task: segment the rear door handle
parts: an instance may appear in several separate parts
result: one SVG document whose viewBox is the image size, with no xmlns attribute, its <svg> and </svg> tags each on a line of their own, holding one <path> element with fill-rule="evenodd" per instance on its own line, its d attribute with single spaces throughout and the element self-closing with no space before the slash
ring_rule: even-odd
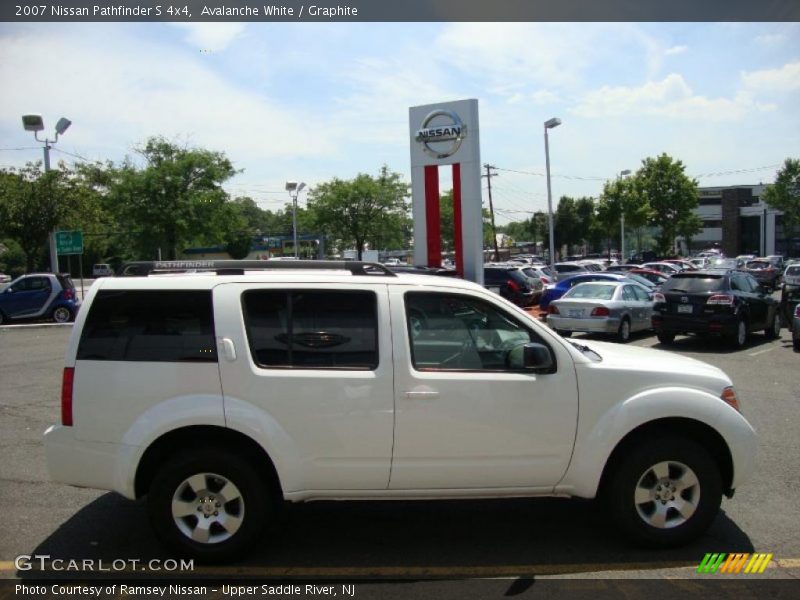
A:
<svg viewBox="0 0 800 600">
<path fill-rule="evenodd" d="M 233 341 L 229 338 L 220 338 L 221 345 L 223 354 L 228 362 L 232 362 L 236 360 L 236 352 L 235 347 Z"/>
<path fill-rule="evenodd" d="M 406 391 L 404 396 L 408 399 L 421 399 L 425 400 L 430 399 L 435 399 L 439 398 L 439 391 L 426 390 L 428 391 Z"/>
</svg>

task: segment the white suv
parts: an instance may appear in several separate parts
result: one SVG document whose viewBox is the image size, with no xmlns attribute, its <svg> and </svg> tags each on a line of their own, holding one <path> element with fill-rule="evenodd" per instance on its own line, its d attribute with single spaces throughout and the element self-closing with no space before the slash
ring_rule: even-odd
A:
<svg viewBox="0 0 800 600">
<path fill-rule="evenodd" d="M 62 395 L 62 423 L 46 430 L 45 443 L 51 478 L 67 484 L 113 490 L 131 499 L 146 495 L 154 532 L 174 550 L 208 561 L 231 560 L 256 541 L 282 501 L 477 498 L 566 495 L 587 498 L 602 497 L 621 530 L 636 540 L 661 545 L 681 544 L 702 534 L 717 515 L 723 493 L 729 496 L 753 470 L 757 436 L 740 412 L 730 379 L 716 367 L 671 353 L 596 342 L 577 343 L 562 338 L 522 310 L 476 284 L 450 278 L 396 274 L 379 265 L 354 262 L 195 261 L 140 264 L 126 270 L 143 276 L 100 279 L 91 287 L 67 348 Z"/>
</svg>

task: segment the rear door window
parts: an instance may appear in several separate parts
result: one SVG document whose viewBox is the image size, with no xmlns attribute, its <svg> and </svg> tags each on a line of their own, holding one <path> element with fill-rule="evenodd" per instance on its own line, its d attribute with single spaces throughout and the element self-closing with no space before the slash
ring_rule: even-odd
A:
<svg viewBox="0 0 800 600">
<path fill-rule="evenodd" d="M 77 355 L 78 360 L 136 361 L 155 362 L 216 362 L 217 358 L 213 321 L 211 290 L 107 290 L 98 292 L 92 304 L 82 332 Z"/>
<path fill-rule="evenodd" d="M 242 296 L 245 323 L 252 359 L 261 368 L 290 368 L 374 370 L 378 367 L 377 300 L 375 293 L 366 291 L 248 290 Z"/>
</svg>

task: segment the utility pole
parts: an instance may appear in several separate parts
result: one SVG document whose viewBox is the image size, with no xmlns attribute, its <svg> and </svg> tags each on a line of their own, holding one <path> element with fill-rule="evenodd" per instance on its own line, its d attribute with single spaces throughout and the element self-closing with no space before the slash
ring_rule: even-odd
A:
<svg viewBox="0 0 800 600">
<path fill-rule="evenodd" d="M 491 186 L 491 176 L 498 176 L 497 172 L 492 174 L 491 169 L 495 169 L 497 168 L 487 163 L 483 166 L 486 170 L 486 175 L 482 176 L 487 178 L 488 190 L 488 195 L 490 207 L 491 225 L 495 260 L 500 261 L 499 249 L 498 248 L 496 231 Z"/>
</svg>

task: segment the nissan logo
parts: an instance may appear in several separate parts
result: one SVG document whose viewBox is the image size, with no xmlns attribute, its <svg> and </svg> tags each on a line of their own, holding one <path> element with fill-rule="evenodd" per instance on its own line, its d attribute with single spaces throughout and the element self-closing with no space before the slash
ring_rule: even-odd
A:
<svg viewBox="0 0 800 600">
<path fill-rule="evenodd" d="M 417 131 L 415 139 L 422 144 L 425 152 L 438 159 L 449 157 L 456 153 L 467 134 L 467 127 L 456 113 L 448 110 L 439 109 L 428 114 L 423 121 L 421 128 Z"/>
</svg>

